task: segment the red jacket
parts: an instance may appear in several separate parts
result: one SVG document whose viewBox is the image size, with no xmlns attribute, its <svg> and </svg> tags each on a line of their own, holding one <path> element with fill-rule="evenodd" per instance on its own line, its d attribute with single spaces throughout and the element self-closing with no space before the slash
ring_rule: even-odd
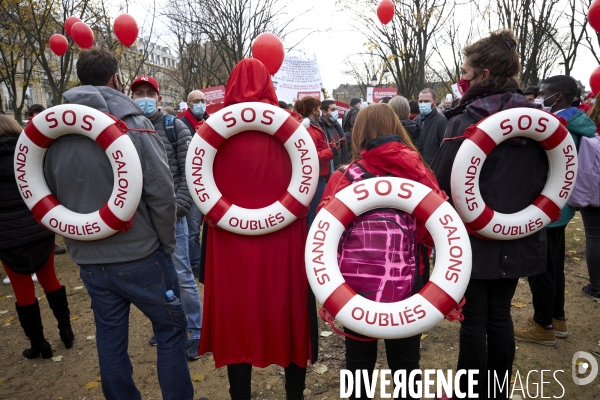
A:
<svg viewBox="0 0 600 400">
<path fill-rule="evenodd" d="M 376 139 L 369 143 L 370 150 L 363 150 L 361 154 L 362 159 L 358 160 L 367 171 L 375 175 L 381 176 L 390 175 L 415 181 L 429 187 L 446 199 L 449 197 L 441 190 L 433 173 L 424 163 L 419 153 L 401 142 L 396 135 L 387 135 Z M 331 177 L 323 193 L 321 207 L 329 201 L 335 194 L 353 183 L 339 169 Z M 417 221 L 417 238 L 419 242 L 425 241 L 429 245 L 433 245 L 433 241 L 425 226 L 425 221 Z"/>
<path fill-rule="evenodd" d="M 306 128 L 314 142 L 317 150 L 320 168 L 319 177 L 329 177 L 330 173 L 330 162 L 338 152 L 334 149 L 330 148 L 328 139 L 325 133 L 317 122 L 313 122 L 306 118 L 303 121 L 303 126 Z"/>
</svg>

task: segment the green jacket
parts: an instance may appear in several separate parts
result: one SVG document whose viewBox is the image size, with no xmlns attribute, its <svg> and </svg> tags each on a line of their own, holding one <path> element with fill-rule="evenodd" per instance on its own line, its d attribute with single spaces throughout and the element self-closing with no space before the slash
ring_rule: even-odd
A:
<svg viewBox="0 0 600 400">
<path fill-rule="evenodd" d="M 571 107 L 560 112 L 556 115 L 567 118 L 567 128 L 577 148 L 579 147 L 581 136 L 590 137 L 594 137 L 596 133 L 596 126 L 592 120 L 585 114 L 585 112 L 574 107 Z M 549 228 L 561 227 L 567 225 L 569 221 L 573 218 L 576 209 L 567 205 L 561 210 L 561 218 L 557 221 L 552 223 L 547 226 Z"/>
</svg>

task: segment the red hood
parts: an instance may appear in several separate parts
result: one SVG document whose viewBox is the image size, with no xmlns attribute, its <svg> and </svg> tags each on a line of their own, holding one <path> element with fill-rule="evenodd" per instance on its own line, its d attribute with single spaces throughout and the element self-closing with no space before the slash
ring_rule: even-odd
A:
<svg viewBox="0 0 600 400">
<path fill-rule="evenodd" d="M 419 153 L 402 143 L 395 141 L 391 141 L 380 145 L 370 150 L 363 150 L 361 154 L 362 158 L 371 166 L 378 170 L 377 172 L 382 175 L 386 173 L 396 176 L 416 181 L 425 185 L 433 189 L 445 199 L 449 197 L 440 189 L 436 179 L 432 171 L 426 167 Z"/>
<path fill-rule="evenodd" d="M 261 102 L 278 106 L 278 100 L 268 70 L 259 60 L 251 58 L 245 58 L 238 63 L 233 69 L 227 83 L 224 102 L 225 107 L 234 104 L 245 102 Z"/>
</svg>

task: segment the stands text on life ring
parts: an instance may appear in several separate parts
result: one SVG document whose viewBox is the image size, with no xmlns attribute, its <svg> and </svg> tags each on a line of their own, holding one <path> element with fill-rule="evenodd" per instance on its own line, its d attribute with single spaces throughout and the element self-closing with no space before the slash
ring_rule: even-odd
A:
<svg viewBox="0 0 600 400">
<path fill-rule="evenodd" d="M 68 238 L 81 241 L 89 241 L 102 239 L 127 229 L 139 203 L 143 184 L 141 164 L 136 150 L 130 138 L 126 135 L 128 128 L 123 122 L 114 120 L 105 114 L 87 106 L 68 104 L 52 107 L 37 115 L 26 125 L 18 140 L 14 161 L 15 174 L 21 195 L 37 220 L 51 231 Z M 80 214 L 72 211 L 61 205 L 51 193 L 45 180 L 43 166 L 45 153 L 54 140 L 64 135 L 74 133 L 83 135 L 95 141 L 105 152 L 112 166 L 114 181 L 112 193 L 107 203 L 97 211 L 87 214 Z"/>
<path fill-rule="evenodd" d="M 186 160 L 186 177 L 190 193 L 195 203 L 202 212 L 206 216 L 218 226 L 234 233 L 246 235 L 262 235 L 276 231 L 288 225 L 304 212 L 316 190 L 319 172 L 318 156 L 315 145 L 308 132 L 291 114 L 273 105 L 257 102 L 247 102 L 229 106 L 215 113 L 203 124 L 199 127 L 190 144 Z M 290 156 L 292 168 L 292 177 L 286 192 L 274 203 L 261 209 L 248 209 L 237 206 L 222 195 L 215 183 L 213 172 L 213 163 L 219 148 L 227 139 L 239 133 L 250 130 L 264 132 L 277 138 L 284 146 Z"/>
<path fill-rule="evenodd" d="M 317 214 L 308 235 L 305 251 L 305 262 L 308 279 L 315 296 L 340 323 L 354 331 L 370 337 L 387 339 L 409 337 L 420 333 L 436 325 L 455 308 L 462 298 L 470 278 L 471 268 L 471 249 L 467 231 L 455 210 L 443 198 L 426 186 L 414 181 L 393 177 L 380 177 L 357 182 L 342 190 Z M 358 295 L 345 281 L 339 269 L 337 251 L 340 238 L 344 230 L 356 216 L 373 209 L 390 207 L 401 209 L 412 214 L 418 221 L 424 221 L 434 240 L 436 252 L 436 264 L 429 282 L 416 294 L 402 301 L 391 303 L 379 303 Z"/>
<path fill-rule="evenodd" d="M 568 131 L 554 115 L 532 108 L 514 108 L 496 113 L 477 124 L 471 136 L 463 142 L 457 154 L 452 168 L 451 189 L 454 206 L 465 223 L 471 230 L 482 236 L 498 240 L 512 240 L 527 236 L 545 227 L 560 211 L 566 204 L 572 193 L 577 174 L 577 152 L 575 144 Z M 498 144 L 507 139 L 520 136 L 536 140 L 545 149 L 549 163 L 549 172 L 547 181 L 540 195 L 526 208 L 516 213 L 506 214 L 496 212 L 484 203 L 480 190 L 480 173 L 487 156 Z M 521 171 L 524 175 L 529 171 Z"/>
</svg>

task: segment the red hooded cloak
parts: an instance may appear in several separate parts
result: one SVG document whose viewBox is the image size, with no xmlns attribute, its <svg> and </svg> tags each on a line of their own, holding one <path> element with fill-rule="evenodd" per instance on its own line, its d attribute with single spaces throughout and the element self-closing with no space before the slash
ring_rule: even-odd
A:
<svg viewBox="0 0 600 400">
<path fill-rule="evenodd" d="M 235 234 L 210 225 L 207 229 L 203 324 L 199 354 L 212 351 L 217 368 L 228 364 L 247 363 L 260 367 L 276 364 L 285 367 L 292 362 L 305 368 L 311 353 L 308 302 L 309 287 L 304 267 L 304 250 L 307 233 L 306 218 L 302 217 L 281 230 L 263 236 L 247 236 Z M 267 134 L 255 131 L 246 131 L 227 140 L 218 151 L 214 164 L 215 181 L 222 194 L 235 204 L 247 208 L 260 208 L 275 202 L 286 190 L 291 178 L 291 162 L 286 150 L 278 140 Z M 225 106 L 245 102 L 261 102 L 279 106 L 267 68 L 257 59 L 244 59 L 234 67 L 228 81 L 225 96 Z"/>
</svg>

